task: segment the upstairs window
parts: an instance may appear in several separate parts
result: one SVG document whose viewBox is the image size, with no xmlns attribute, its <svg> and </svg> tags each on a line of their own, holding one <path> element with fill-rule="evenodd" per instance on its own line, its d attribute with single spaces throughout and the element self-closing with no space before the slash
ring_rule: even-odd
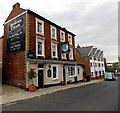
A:
<svg viewBox="0 0 120 113">
<path fill-rule="evenodd" d="M 74 49 L 70 48 L 69 59 L 72 60 L 73 60 L 73 50 Z"/>
<path fill-rule="evenodd" d="M 39 34 L 44 35 L 44 22 L 43 21 L 36 18 L 36 33 Z"/>
<path fill-rule="evenodd" d="M 57 54 L 57 44 L 53 43 L 52 44 L 52 56 L 53 58 L 57 58 L 58 57 Z"/>
<path fill-rule="evenodd" d="M 91 62 L 91 66 L 92 68 L 92 64 Z"/>
<path fill-rule="evenodd" d="M 57 32 L 56 28 L 57 27 L 51 26 L 51 38 L 56 39 L 57 39 Z"/>
<path fill-rule="evenodd" d="M 68 40 L 70 45 L 72 45 L 72 36 L 68 34 Z"/>
<path fill-rule="evenodd" d="M 42 40 L 38 38 L 35 40 L 37 40 L 36 43 L 36 55 L 39 56 L 44 56 L 44 40 Z"/>
<path fill-rule="evenodd" d="M 66 53 L 62 53 L 61 56 L 62 59 L 66 59 Z"/>
<path fill-rule="evenodd" d="M 64 31 L 60 31 L 60 40 L 61 42 L 65 42 L 65 32 Z"/>
</svg>

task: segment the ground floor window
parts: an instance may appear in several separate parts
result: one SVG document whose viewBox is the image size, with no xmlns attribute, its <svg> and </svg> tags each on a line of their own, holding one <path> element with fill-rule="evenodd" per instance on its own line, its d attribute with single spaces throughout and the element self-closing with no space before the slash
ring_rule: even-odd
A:
<svg viewBox="0 0 120 113">
<path fill-rule="evenodd" d="M 75 66 L 69 66 L 68 68 L 68 72 L 69 76 L 74 76 L 75 74 Z"/>
<path fill-rule="evenodd" d="M 101 71 L 99 71 L 99 75 L 101 75 Z"/>
<path fill-rule="evenodd" d="M 104 75 L 104 71 L 102 71 L 103 76 Z"/>
<path fill-rule="evenodd" d="M 58 66 L 57 65 L 53 65 L 52 67 L 52 71 L 53 79 L 58 79 Z"/>
<path fill-rule="evenodd" d="M 96 70 L 95 73 L 96 77 L 98 74 L 98 72 Z"/>
<path fill-rule="evenodd" d="M 91 76 L 93 76 L 93 72 L 91 72 Z"/>
</svg>

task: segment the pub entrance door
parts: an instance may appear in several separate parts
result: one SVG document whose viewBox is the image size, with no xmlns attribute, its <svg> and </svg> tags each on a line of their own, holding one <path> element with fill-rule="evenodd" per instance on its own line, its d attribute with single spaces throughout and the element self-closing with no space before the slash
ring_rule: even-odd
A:
<svg viewBox="0 0 120 113">
<path fill-rule="evenodd" d="M 43 75 L 44 77 L 44 71 L 43 64 L 38 64 L 38 88 L 43 88 L 44 84 L 44 80 Z"/>
</svg>

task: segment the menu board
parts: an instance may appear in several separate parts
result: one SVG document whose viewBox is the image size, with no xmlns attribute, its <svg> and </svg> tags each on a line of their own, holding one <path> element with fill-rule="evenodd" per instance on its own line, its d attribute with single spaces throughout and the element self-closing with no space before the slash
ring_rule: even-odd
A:
<svg viewBox="0 0 120 113">
<path fill-rule="evenodd" d="M 25 49 L 25 34 L 26 26 L 25 21 L 26 23 L 25 19 L 25 15 L 23 15 L 13 20 L 7 24 L 7 52 L 10 53 L 14 53 L 18 52 L 26 50 Z"/>
</svg>

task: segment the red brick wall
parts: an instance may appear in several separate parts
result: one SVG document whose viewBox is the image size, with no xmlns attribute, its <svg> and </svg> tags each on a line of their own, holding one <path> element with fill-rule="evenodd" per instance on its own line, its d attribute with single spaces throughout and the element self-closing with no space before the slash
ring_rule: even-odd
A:
<svg viewBox="0 0 120 113">
<path fill-rule="evenodd" d="M 25 68 L 25 52 L 23 51 L 15 54 L 11 53 L 7 54 L 9 53 L 6 53 L 6 48 L 7 32 L 7 25 L 4 25 L 4 43 L 2 44 L 4 44 L 3 48 L 4 46 L 3 50 L 4 48 L 3 59 L 3 82 L 6 83 L 14 85 L 20 87 L 25 88 L 26 83 L 25 82 L 25 72 L 24 74 Z M 10 14 L 7 20 L 8 20 L 14 17 L 24 11 L 24 10 L 19 8 L 15 8 Z"/>
<path fill-rule="evenodd" d="M 4 59 L 2 58 L 3 56 L 3 42 L 4 38 L 0 38 L 0 62 L 4 62 L 2 60 Z"/>
<path fill-rule="evenodd" d="M 85 66 L 84 71 L 85 71 L 87 76 L 90 76 L 91 75 L 90 64 L 90 58 L 88 57 L 83 57 L 83 61 Z"/>
<path fill-rule="evenodd" d="M 91 75 L 90 66 L 90 58 L 88 57 L 82 57 L 76 49 L 76 58 L 77 62 L 78 62 L 85 65 L 84 69 L 83 69 L 85 73 L 86 71 L 86 75 L 89 76 Z"/>
<path fill-rule="evenodd" d="M 30 41 L 30 49 L 32 49 L 36 50 L 36 39 L 36 35 L 40 36 L 45 37 L 45 53 L 45 59 L 52 59 L 51 52 L 51 29 L 50 25 L 52 25 L 51 23 L 38 16 L 37 16 L 32 13 L 30 13 L 29 16 L 29 21 L 30 27 L 29 25 L 30 31 L 30 39 L 29 37 Z M 44 21 L 44 36 L 37 34 L 36 33 L 36 22 L 35 18 L 37 18 L 43 21 Z M 57 29 L 57 40 L 56 40 L 58 43 L 58 60 L 62 59 L 61 58 L 60 42 L 60 30 L 62 30 L 58 27 L 54 25 L 52 26 L 55 26 Z M 73 50 L 73 57 L 75 60 L 75 49 L 74 36 L 72 36 L 73 40 L 73 46 L 72 44 Z M 68 32 L 65 32 L 65 41 L 68 41 Z M 67 58 L 68 60 L 69 56 L 67 53 Z M 36 59 L 36 51 L 35 52 L 35 57 Z M 44 58 L 44 57 L 37 57 L 38 58 Z M 53 38 L 52 40 L 54 40 Z"/>
<path fill-rule="evenodd" d="M 24 88 L 26 84 L 25 80 L 25 72 L 26 68 L 25 61 L 25 51 L 20 52 L 15 54 L 11 53 L 6 53 L 6 46 L 7 30 L 7 26 L 5 23 L 4 28 L 4 38 L 5 38 L 4 42 L 4 46 L 3 65 L 3 79 L 5 83 L 7 83 L 20 87 Z M 35 51 L 35 59 L 36 57 L 36 24 L 35 19 L 36 17 L 44 21 L 44 37 L 46 38 L 45 41 L 45 59 L 51 59 L 51 38 L 50 27 L 51 23 L 49 21 L 45 20 L 42 18 L 32 13 L 27 14 L 29 15 L 28 20 L 29 20 L 28 27 L 29 43 L 29 49 L 34 49 Z M 15 9 L 11 11 L 10 15 L 8 16 L 7 21 L 13 18 L 26 10 L 19 8 L 15 8 Z M 60 60 L 61 55 L 60 46 L 60 28 L 56 26 L 55 26 L 57 29 L 58 46 L 58 57 Z M 74 36 L 72 36 L 73 38 L 73 48 L 75 48 L 74 40 Z M 66 31 L 66 40 L 68 40 L 68 34 Z M 73 49 L 74 55 L 74 59 L 75 57 L 75 52 Z M 40 58 L 44 58 L 42 57 L 37 57 Z"/>
</svg>

